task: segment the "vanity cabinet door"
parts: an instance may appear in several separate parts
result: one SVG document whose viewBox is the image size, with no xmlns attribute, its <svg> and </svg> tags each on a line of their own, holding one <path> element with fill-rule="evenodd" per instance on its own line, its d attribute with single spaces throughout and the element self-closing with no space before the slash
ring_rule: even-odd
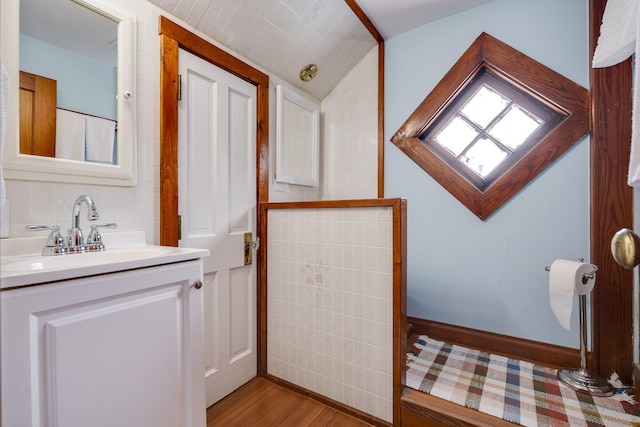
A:
<svg viewBox="0 0 640 427">
<path fill-rule="evenodd" d="M 202 279 L 202 262 L 198 260 L 149 268 L 109 274 L 2 292 L 2 425 L 8 427 L 37 426 L 53 426 L 76 427 L 205 426 L 204 377 L 202 355 L 202 290 L 193 285 Z"/>
</svg>

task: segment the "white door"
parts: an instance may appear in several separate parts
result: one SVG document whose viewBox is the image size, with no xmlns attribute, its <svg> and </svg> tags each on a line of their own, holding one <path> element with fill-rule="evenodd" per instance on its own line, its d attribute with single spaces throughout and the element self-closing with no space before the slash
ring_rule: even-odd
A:
<svg viewBox="0 0 640 427">
<path fill-rule="evenodd" d="M 182 81 L 181 100 L 179 104 L 179 174 L 179 213 L 181 217 L 181 235 L 180 246 L 210 249 L 210 256 L 204 259 L 205 321 L 204 330 L 207 407 L 211 405 L 256 376 L 257 370 L 257 339 L 256 272 L 255 263 L 244 266 L 244 233 L 255 233 L 256 218 L 255 159 L 256 127 L 256 87 L 200 58 L 180 49 L 179 56 L 179 71 Z"/>
</svg>

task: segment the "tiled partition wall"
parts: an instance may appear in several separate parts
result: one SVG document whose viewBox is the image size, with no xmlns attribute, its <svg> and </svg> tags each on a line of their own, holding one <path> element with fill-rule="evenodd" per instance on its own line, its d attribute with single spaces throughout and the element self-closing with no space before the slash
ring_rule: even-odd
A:
<svg viewBox="0 0 640 427">
<path fill-rule="evenodd" d="M 400 366 L 404 318 L 404 228 L 405 202 L 399 199 L 342 202 L 274 203 L 263 205 L 267 226 L 267 262 L 266 369 L 268 374 L 336 402 L 341 409 L 347 408 L 389 423 L 394 422 L 394 401 L 398 401 L 402 371 Z"/>
</svg>

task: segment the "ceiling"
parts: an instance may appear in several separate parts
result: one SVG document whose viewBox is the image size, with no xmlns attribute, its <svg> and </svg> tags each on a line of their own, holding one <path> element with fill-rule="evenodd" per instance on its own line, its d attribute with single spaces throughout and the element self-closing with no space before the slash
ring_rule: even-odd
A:
<svg viewBox="0 0 640 427">
<path fill-rule="evenodd" d="M 355 0 L 385 39 L 403 32 L 450 15 L 490 2 L 492 0 Z"/>
<path fill-rule="evenodd" d="M 181 19 L 270 72 L 319 99 L 323 99 L 378 43 L 355 15 L 345 0 L 148 0 L 161 8 Z M 407 30 L 458 12 L 486 3 L 492 0 L 355 0 L 383 36 L 387 38 Z M 308 82 L 303 82 L 298 78 L 301 68 L 310 63 L 316 63 L 319 71 L 316 78 Z"/>
<path fill-rule="evenodd" d="M 263 69 L 320 100 L 325 98 L 331 90 L 378 44 L 353 12 L 345 0 L 147 0 L 215 40 Z M 114 60 L 113 24 L 106 26 L 107 34 L 102 35 L 98 24 L 90 23 L 87 13 L 80 14 L 76 26 L 73 19 L 76 13 L 66 9 L 69 4 L 77 6 L 67 0 L 21 0 L 21 30 L 36 38 L 56 44 L 56 38 L 65 38 L 65 47 L 71 42 L 79 45 L 86 42 L 90 47 L 77 47 L 93 53 L 102 50 Z M 452 14 L 486 3 L 492 0 L 355 0 L 383 36 L 387 38 Z M 304 66 L 311 63 L 318 64 L 318 75 L 307 83 L 300 80 L 299 73 Z M 76 33 L 68 33 L 75 28 Z"/>
<path fill-rule="evenodd" d="M 171 14 L 181 19 L 262 68 L 319 99 L 323 99 L 362 58 L 376 46 L 376 42 L 344 0 L 148 0 Z M 302 82 L 299 77 L 300 70 L 311 62 L 318 66 L 317 76 L 309 82 Z"/>
</svg>

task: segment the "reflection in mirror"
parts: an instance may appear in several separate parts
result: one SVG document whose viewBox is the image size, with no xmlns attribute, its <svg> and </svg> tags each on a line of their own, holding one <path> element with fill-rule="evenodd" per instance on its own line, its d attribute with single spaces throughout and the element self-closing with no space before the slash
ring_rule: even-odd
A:
<svg viewBox="0 0 640 427">
<path fill-rule="evenodd" d="M 0 31 L 0 47 L 9 76 L 10 88 L 5 147 L 1 155 L 5 178 L 77 183 L 80 177 L 84 183 L 130 186 L 136 184 L 135 97 L 135 18 L 127 12 L 98 0 L 3 0 Z"/>
<path fill-rule="evenodd" d="M 114 163 L 117 122 L 116 96 L 117 92 L 117 22 L 77 3 L 67 0 L 20 0 L 20 44 L 19 57 L 20 79 L 20 153 L 61 158 L 72 160 Z"/>
</svg>

